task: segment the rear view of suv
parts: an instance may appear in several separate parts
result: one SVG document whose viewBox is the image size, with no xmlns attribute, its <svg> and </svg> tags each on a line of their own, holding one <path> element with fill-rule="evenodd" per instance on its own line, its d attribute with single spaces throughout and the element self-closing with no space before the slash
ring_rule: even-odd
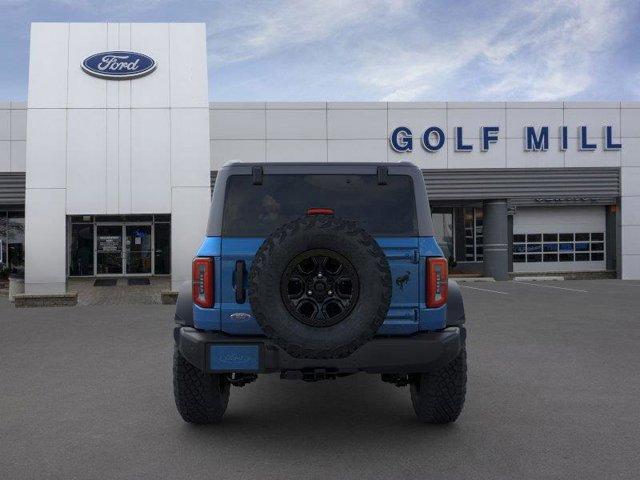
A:
<svg viewBox="0 0 640 480">
<path fill-rule="evenodd" d="M 229 402 L 230 386 L 242 386 L 255 380 L 260 374 L 279 373 L 281 378 L 311 381 L 341 377 L 360 372 L 381 374 L 381 379 L 399 386 L 410 386 L 412 404 L 419 419 L 428 423 L 454 422 L 462 410 L 466 389 L 465 315 L 459 288 L 448 277 L 447 262 L 434 237 L 427 194 L 421 171 L 412 164 L 328 163 L 238 164 L 226 165 L 217 176 L 206 235 L 193 261 L 193 281 L 180 293 L 175 317 L 174 390 L 177 409 L 187 423 L 215 423 L 221 420 Z"/>
</svg>

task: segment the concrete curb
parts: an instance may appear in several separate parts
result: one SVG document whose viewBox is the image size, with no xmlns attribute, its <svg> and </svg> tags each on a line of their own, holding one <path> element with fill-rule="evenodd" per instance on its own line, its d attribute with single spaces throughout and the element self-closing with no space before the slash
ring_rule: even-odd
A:
<svg viewBox="0 0 640 480">
<path fill-rule="evenodd" d="M 513 281 L 516 277 L 528 276 L 526 277 L 542 277 L 546 276 L 557 277 L 562 277 L 566 280 L 581 280 L 604 279 L 613 279 L 617 278 L 616 272 L 608 270 L 606 271 L 570 271 L 564 272 L 560 271 L 550 272 L 510 272 L 509 275 Z"/>
<path fill-rule="evenodd" d="M 52 307 L 73 306 L 77 305 L 78 296 L 77 292 L 69 292 L 62 294 L 44 294 L 40 295 L 28 294 L 16 294 L 14 298 L 15 299 L 14 303 L 16 308 L 48 307 Z"/>
<path fill-rule="evenodd" d="M 492 277 L 467 277 L 457 278 L 453 277 L 452 280 L 454 280 L 459 283 L 467 283 L 465 282 L 472 283 L 492 283 L 496 280 Z"/>
<path fill-rule="evenodd" d="M 515 281 L 563 281 L 566 279 L 562 276 L 519 276 L 512 279 Z"/>
<path fill-rule="evenodd" d="M 178 292 L 172 291 L 163 291 L 160 293 L 161 303 L 164 305 L 169 305 L 176 304 L 177 302 Z"/>
</svg>

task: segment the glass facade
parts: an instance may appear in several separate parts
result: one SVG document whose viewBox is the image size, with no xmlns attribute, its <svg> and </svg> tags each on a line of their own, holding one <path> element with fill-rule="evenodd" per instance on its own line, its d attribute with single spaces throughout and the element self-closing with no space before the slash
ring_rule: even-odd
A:
<svg viewBox="0 0 640 480">
<path fill-rule="evenodd" d="M 152 274 L 152 225 L 126 225 L 125 230 L 126 234 L 125 238 L 126 256 L 126 274 Z"/>
<path fill-rule="evenodd" d="M 96 215 L 72 216 L 68 218 L 68 276 L 75 277 L 103 275 L 108 276 L 131 275 L 171 275 L 171 215 Z M 511 259 L 514 264 L 564 264 L 583 262 L 610 262 L 611 254 L 607 255 L 608 242 L 614 242 L 603 226 L 599 232 L 597 226 L 592 227 L 593 231 L 556 232 L 549 233 L 533 232 L 521 233 L 514 229 L 511 246 Z M 471 264 L 483 262 L 483 209 L 477 206 L 432 206 L 434 232 L 439 244 L 452 267 L 463 273 L 483 268 Z M 24 211 L 0 210 L 0 279 L 6 278 L 11 273 L 24 273 Z M 548 265 L 548 271 L 555 271 L 557 266 Z"/>
<path fill-rule="evenodd" d="M 464 226 L 464 237 L 465 241 L 464 260 L 470 262 L 479 262 L 483 261 L 483 209 L 479 208 L 463 208 Z"/>
<path fill-rule="evenodd" d="M 124 272 L 123 265 L 123 242 L 122 225 L 111 225 L 95 224 L 96 240 L 95 260 L 96 264 L 96 273 L 100 275 L 120 275 Z"/>
<path fill-rule="evenodd" d="M 171 270 L 171 224 L 167 221 L 166 223 L 162 222 L 156 222 L 154 226 L 155 228 L 155 249 L 154 253 L 155 259 L 155 274 L 170 274 Z"/>
<path fill-rule="evenodd" d="M 94 248 L 94 228 L 93 224 L 72 224 L 70 252 L 70 257 L 69 274 L 72 276 L 92 276 L 94 272 L 93 252 Z"/>
<path fill-rule="evenodd" d="M 585 233 L 541 233 L 513 234 L 513 263 L 564 262 L 605 261 L 605 232 L 587 232 Z"/>
<path fill-rule="evenodd" d="M 445 206 L 432 206 L 432 220 L 435 235 L 444 255 L 450 260 L 450 268 L 455 268 L 461 272 L 475 272 L 479 267 L 470 264 L 481 263 L 483 259 L 483 209 L 479 207 Z"/>
<path fill-rule="evenodd" d="M 68 272 L 69 276 L 87 276 L 102 275 L 109 276 L 132 275 L 166 275 L 171 273 L 171 227 L 169 215 L 150 215 L 108 216 L 70 216 L 69 243 L 69 261 Z"/>
<path fill-rule="evenodd" d="M 455 259 L 454 242 L 454 216 L 452 208 L 434 208 L 432 211 L 432 219 L 435 235 L 439 245 L 443 251 L 443 253 L 447 259 Z"/>
<path fill-rule="evenodd" d="M 0 211 L 0 278 L 7 277 L 10 273 L 17 274 L 24 273 L 24 211 Z"/>
</svg>

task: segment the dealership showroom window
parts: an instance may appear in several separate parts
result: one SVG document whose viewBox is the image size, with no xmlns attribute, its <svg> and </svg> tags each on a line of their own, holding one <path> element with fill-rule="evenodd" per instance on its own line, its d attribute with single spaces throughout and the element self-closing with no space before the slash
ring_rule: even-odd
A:
<svg viewBox="0 0 640 480">
<path fill-rule="evenodd" d="M 0 211 L 0 267 L 4 275 L 11 273 L 15 274 L 22 273 L 24 269 L 24 211 L 16 210 L 18 211 Z"/>
</svg>

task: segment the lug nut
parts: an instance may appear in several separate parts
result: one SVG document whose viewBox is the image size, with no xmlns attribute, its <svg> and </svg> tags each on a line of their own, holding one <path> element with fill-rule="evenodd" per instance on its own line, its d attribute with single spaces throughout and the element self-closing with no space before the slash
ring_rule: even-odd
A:
<svg viewBox="0 0 640 480">
<path fill-rule="evenodd" d="M 310 290 L 307 292 L 307 295 L 310 295 L 308 296 L 312 295 L 313 292 Z"/>
<path fill-rule="evenodd" d="M 317 277 L 320 278 L 322 278 L 323 274 L 322 276 L 322 273 L 318 273 Z"/>
<path fill-rule="evenodd" d="M 328 295 L 333 295 L 333 294 L 332 290 L 329 290 L 328 293 Z"/>
</svg>

